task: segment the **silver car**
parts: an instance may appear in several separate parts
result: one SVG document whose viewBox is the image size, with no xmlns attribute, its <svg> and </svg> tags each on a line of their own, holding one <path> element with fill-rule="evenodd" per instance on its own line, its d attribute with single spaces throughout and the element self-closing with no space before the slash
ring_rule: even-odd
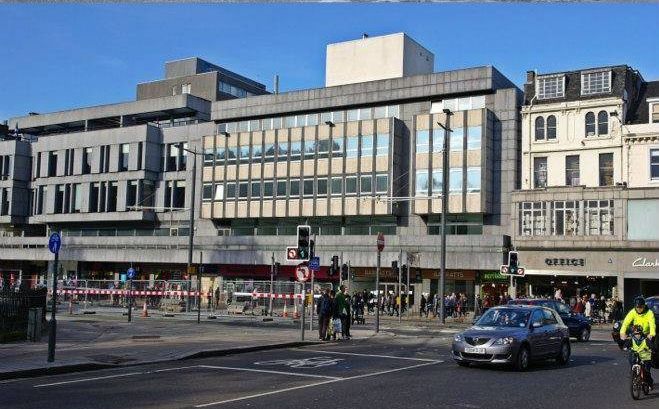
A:
<svg viewBox="0 0 659 409">
<path fill-rule="evenodd" d="M 532 359 L 556 359 L 560 364 L 565 365 L 569 362 L 571 351 L 568 328 L 557 313 L 551 309 L 545 307 L 529 305 L 509 305 L 488 309 L 473 326 L 461 333 L 455 335 L 452 345 L 452 357 L 460 366 L 467 366 L 472 363 L 497 364 L 511 364 L 518 370 L 523 371 L 527 369 Z"/>
</svg>

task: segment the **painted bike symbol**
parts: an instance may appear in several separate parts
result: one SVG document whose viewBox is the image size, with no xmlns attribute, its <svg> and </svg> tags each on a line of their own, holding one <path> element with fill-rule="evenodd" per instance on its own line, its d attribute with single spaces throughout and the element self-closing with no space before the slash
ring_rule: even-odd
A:
<svg viewBox="0 0 659 409">
<path fill-rule="evenodd" d="M 315 357 L 299 359 L 293 359 L 273 360 L 256 362 L 253 364 L 261 366 L 286 366 L 292 368 L 315 368 L 335 365 L 339 362 L 344 360 L 339 358 L 324 357 L 320 357 Z"/>
</svg>

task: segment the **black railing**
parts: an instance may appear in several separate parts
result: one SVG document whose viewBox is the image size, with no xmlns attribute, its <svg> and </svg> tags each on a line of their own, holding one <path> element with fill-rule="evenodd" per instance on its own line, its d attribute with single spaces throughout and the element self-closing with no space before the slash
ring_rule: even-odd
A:
<svg viewBox="0 0 659 409">
<path fill-rule="evenodd" d="M 30 308 L 41 308 L 43 320 L 45 321 L 46 313 L 46 297 L 47 291 L 44 287 L 43 289 L 14 291 L 7 289 L 0 290 L 0 339 L 13 334 L 23 334 L 27 333 L 29 312 Z"/>
</svg>

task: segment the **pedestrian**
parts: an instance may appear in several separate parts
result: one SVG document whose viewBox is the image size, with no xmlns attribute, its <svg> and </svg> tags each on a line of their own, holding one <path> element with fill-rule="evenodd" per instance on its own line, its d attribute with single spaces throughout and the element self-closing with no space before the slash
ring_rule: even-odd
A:
<svg viewBox="0 0 659 409">
<path fill-rule="evenodd" d="M 346 289 L 345 291 L 346 311 L 347 312 L 345 320 L 342 320 L 342 325 L 343 329 L 344 339 L 349 340 L 351 337 L 350 332 L 350 328 L 352 319 L 351 310 L 351 305 L 352 301 Z"/>
<path fill-rule="evenodd" d="M 331 321 L 329 324 L 331 327 L 331 336 L 332 340 L 336 340 L 337 333 L 341 331 L 341 324 L 339 311 L 336 298 L 337 296 L 335 290 L 331 290 L 329 294 L 330 299 L 331 311 Z"/>
<path fill-rule="evenodd" d="M 427 317 L 427 312 L 425 311 L 426 307 L 426 300 L 424 295 L 422 293 L 421 297 L 420 302 L 419 316 L 422 317 L 425 312 L 426 314 Z"/>
<path fill-rule="evenodd" d="M 587 318 L 591 318 L 592 314 L 592 304 L 584 295 L 584 314 Z"/>
<path fill-rule="evenodd" d="M 319 339 L 324 341 L 329 339 L 327 334 L 329 322 L 331 317 L 331 303 L 328 288 L 322 294 L 317 304 L 317 311 L 319 330 Z"/>
<path fill-rule="evenodd" d="M 581 298 L 579 297 L 577 297 L 576 303 L 573 308 L 573 312 L 576 314 L 584 314 L 585 308 L 584 304 Z"/>
</svg>

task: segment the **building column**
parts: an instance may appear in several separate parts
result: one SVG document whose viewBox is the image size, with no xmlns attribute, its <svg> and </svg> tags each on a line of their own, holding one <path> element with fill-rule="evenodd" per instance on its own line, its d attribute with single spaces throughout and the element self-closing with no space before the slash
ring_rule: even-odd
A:
<svg viewBox="0 0 659 409">
<path fill-rule="evenodd" d="M 624 304 L 624 296 L 625 292 L 624 287 L 624 273 L 620 272 L 617 275 L 617 280 L 616 285 L 614 288 L 615 292 L 614 297 L 617 296 L 620 301 Z"/>
</svg>

